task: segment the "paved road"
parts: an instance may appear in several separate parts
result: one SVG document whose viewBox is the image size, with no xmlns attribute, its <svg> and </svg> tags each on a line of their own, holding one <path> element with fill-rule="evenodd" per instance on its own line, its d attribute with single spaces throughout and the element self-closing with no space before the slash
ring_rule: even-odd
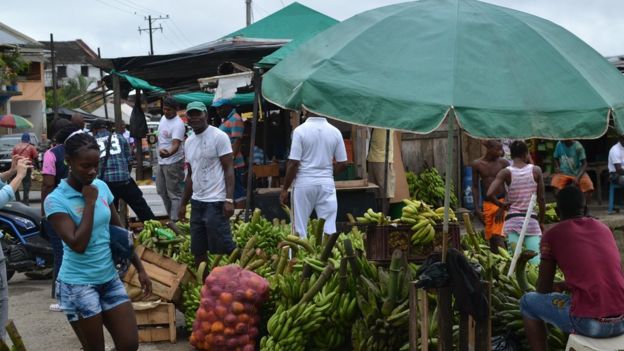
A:
<svg viewBox="0 0 624 351">
<path fill-rule="evenodd" d="M 17 327 L 24 340 L 26 347 L 29 351 L 54 351 L 61 350 L 65 351 L 80 350 L 80 345 L 63 313 L 49 311 L 49 305 L 55 302 L 50 296 L 50 280 L 40 281 L 32 280 L 21 274 L 16 274 L 9 282 L 9 303 L 10 307 L 9 316 L 14 320 Z M 139 350 L 146 351 L 173 351 L 192 350 L 186 341 L 188 337 L 184 331 L 178 328 L 178 343 L 172 345 L 168 342 L 147 344 L 141 344 Z M 113 341 L 106 332 L 106 340 L 107 350 L 113 349 Z M 183 316 L 178 312 L 177 318 L 179 326 L 183 325 Z"/>
<path fill-rule="evenodd" d="M 155 185 L 143 185 L 139 187 L 142 191 L 145 199 L 155 215 L 159 217 L 162 216 L 166 216 L 166 212 L 161 197 L 157 193 Z M 31 191 L 29 195 L 31 200 L 30 205 L 31 207 L 39 209 L 41 205 L 40 202 L 40 191 Z M 130 209 L 130 215 L 131 217 L 135 216 L 133 212 Z"/>
</svg>

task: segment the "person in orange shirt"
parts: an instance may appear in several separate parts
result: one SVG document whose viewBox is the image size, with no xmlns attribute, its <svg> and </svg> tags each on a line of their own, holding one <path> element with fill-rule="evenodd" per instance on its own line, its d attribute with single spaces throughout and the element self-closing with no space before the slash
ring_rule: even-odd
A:
<svg viewBox="0 0 624 351">
<path fill-rule="evenodd" d="M 18 156 L 29 159 L 33 165 L 37 168 L 39 168 L 38 159 L 38 152 L 35 146 L 30 143 L 31 142 L 30 133 L 23 133 L 21 138 L 21 142 L 16 145 L 15 146 L 12 151 L 12 156 Z M 19 191 L 15 191 L 16 199 L 22 202 L 27 205 L 29 204 L 29 193 L 31 185 L 32 168 L 29 168 L 22 182 L 23 188 L 23 200 L 20 200 Z"/>
<path fill-rule="evenodd" d="M 499 171 L 509 166 L 509 162 L 504 158 L 503 146 L 501 142 L 496 140 L 487 140 L 483 144 L 486 148 L 486 154 L 473 162 L 472 191 L 475 207 L 475 214 L 485 226 L 485 238 L 489 241 L 492 252 L 498 253 L 498 247 L 505 247 L 505 238 L 503 233 L 504 219 L 504 215 L 496 204 L 486 200 L 485 194 L 496 177 Z M 498 192 L 497 198 L 502 199 L 505 194 L 505 190 L 502 186 Z M 483 201 L 483 208 L 479 207 L 479 195 Z M 500 218 L 496 218 L 498 212 Z"/>
</svg>

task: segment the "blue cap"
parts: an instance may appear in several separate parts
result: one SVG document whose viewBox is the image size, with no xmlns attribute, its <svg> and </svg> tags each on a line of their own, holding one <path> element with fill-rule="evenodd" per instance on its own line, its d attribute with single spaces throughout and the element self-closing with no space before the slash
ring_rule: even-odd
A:
<svg viewBox="0 0 624 351">
<path fill-rule="evenodd" d="M 21 139 L 22 141 L 26 142 L 30 142 L 31 140 L 30 134 L 26 132 L 22 134 Z"/>
<path fill-rule="evenodd" d="M 212 106 L 213 107 L 220 107 L 226 105 L 232 105 L 232 103 L 230 99 L 226 98 L 221 98 L 213 101 Z"/>
</svg>

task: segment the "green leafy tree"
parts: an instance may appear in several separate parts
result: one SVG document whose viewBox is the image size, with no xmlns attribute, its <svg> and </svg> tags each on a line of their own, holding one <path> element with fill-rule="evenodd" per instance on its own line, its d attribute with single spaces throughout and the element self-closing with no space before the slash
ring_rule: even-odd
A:
<svg viewBox="0 0 624 351">
<path fill-rule="evenodd" d="M 57 89 L 58 107 L 77 108 L 81 106 L 81 99 L 74 99 L 87 93 L 89 85 L 93 82 L 94 78 L 87 78 L 83 76 L 78 76 L 78 77 L 66 80 L 63 86 Z M 54 107 L 53 89 L 51 89 L 46 92 L 46 106 L 50 107 Z"/>
</svg>

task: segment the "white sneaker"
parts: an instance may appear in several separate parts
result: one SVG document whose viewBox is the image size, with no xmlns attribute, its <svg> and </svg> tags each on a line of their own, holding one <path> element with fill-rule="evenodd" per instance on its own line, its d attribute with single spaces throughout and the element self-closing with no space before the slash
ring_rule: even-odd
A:
<svg viewBox="0 0 624 351">
<path fill-rule="evenodd" d="M 53 303 L 55 304 L 50 304 L 49 309 L 50 311 L 57 312 L 61 312 L 63 311 L 61 307 L 58 303 Z"/>
</svg>

